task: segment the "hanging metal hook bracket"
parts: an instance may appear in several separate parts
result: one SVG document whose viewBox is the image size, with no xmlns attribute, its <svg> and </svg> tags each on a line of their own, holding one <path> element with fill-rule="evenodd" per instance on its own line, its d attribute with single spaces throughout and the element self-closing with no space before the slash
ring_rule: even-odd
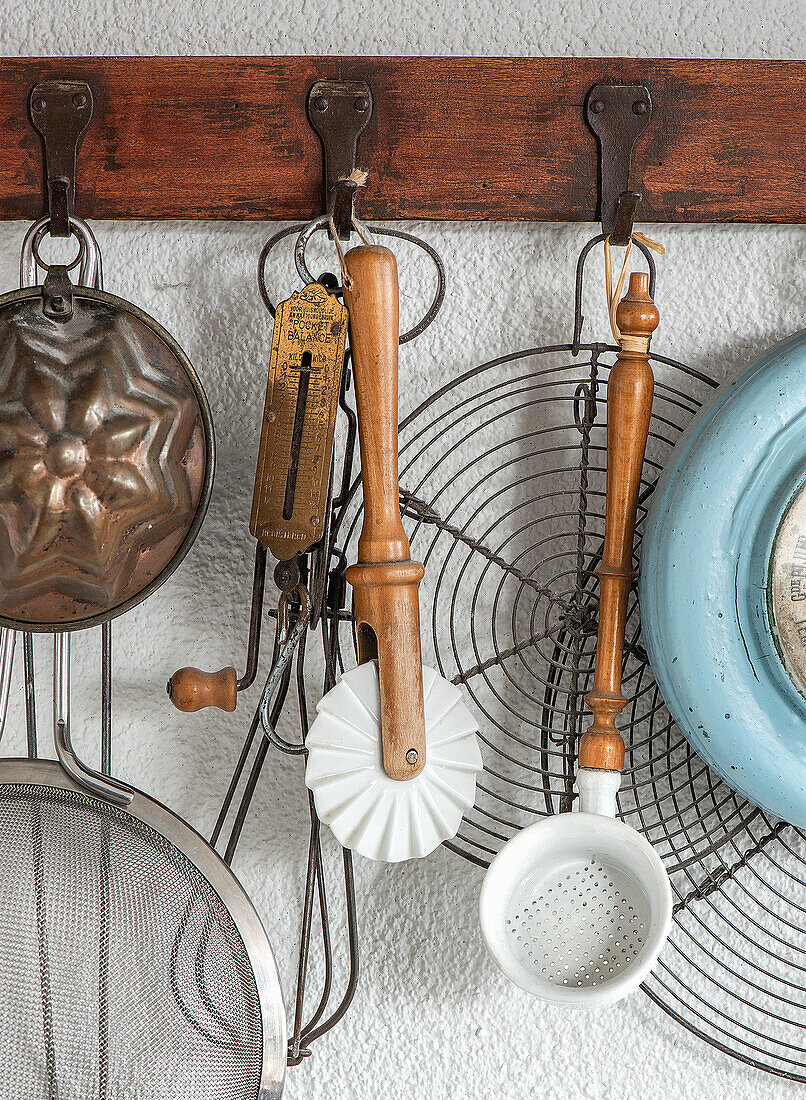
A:
<svg viewBox="0 0 806 1100">
<path fill-rule="evenodd" d="M 44 145 L 48 210 L 50 218 L 50 233 L 52 237 L 68 238 L 71 233 L 69 219 L 75 208 L 75 183 L 77 154 L 92 117 L 94 104 L 92 91 L 88 83 L 53 80 L 39 82 L 32 89 L 29 99 L 30 116 L 33 124 L 42 137 Z"/>
<path fill-rule="evenodd" d="M 339 239 L 348 240 L 353 222 L 355 198 L 358 185 L 352 177 L 356 167 L 356 155 L 358 139 L 372 117 L 374 104 L 371 89 L 365 81 L 344 82 L 325 80 L 315 82 L 308 94 L 307 107 L 309 121 L 321 140 L 324 153 L 324 212 L 332 216 Z"/>
<path fill-rule="evenodd" d="M 641 192 L 629 189 L 632 151 L 638 138 L 646 129 L 652 117 L 652 103 L 648 88 L 642 85 L 597 84 L 591 88 L 586 99 L 585 112 L 587 123 L 598 139 L 599 151 L 600 216 L 603 234 L 610 236 L 612 245 L 626 246 L 632 234 L 636 210 L 642 198 Z"/>
</svg>

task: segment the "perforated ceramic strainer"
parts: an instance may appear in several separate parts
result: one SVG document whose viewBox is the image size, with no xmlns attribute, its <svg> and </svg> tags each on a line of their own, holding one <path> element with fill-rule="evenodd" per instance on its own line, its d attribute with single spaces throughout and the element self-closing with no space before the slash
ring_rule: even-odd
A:
<svg viewBox="0 0 806 1100">
<path fill-rule="evenodd" d="M 663 863 L 643 836 L 615 818 L 617 793 L 624 760 L 624 744 L 614 721 L 625 705 L 621 683 L 626 604 L 632 578 L 632 547 L 639 483 L 650 418 L 654 385 L 647 355 L 648 339 L 660 319 L 648 293 L 648 276 L 634 273 L 617 313 L 621 349 L 607 385 L 607 498 L 604 547 L 601 559 L 599 621 L 593 691 L 586 698 L 595 719 L 580 741 L 577 781 L 581 810 L 537 822 L 509 841 L 490 866 L 481 894 L 480 917 L 485 942 L 499 967 L 523 989 L 557 1003 L 589 1006 L 615 1001 L 633 991 L 649 973 L 669 933 L 672 913 L 671 887 Z"/>
<path fill-rule="evenodd" d="M 547 1000 L 570 1005 L 590 1006 L 620 1000 L 639 986 L 655 962 L 669 932 L 672 912 L 671 890 L 664 865 L 649 843 L 631 827 L 602 813 L 585 810 L 538 821 L 510 840 L 492 863 L 484 883 L 481 900 L 481 926 L 489 951 L 504 973 L 522 988 Z M 581 769 L 577 780 L 584 808 L 589 805 L 585 781 L 610 780 L 614 773 L 584 773 Z M 609 794 L 613 805 L 618 781 Z"/>
</svg>

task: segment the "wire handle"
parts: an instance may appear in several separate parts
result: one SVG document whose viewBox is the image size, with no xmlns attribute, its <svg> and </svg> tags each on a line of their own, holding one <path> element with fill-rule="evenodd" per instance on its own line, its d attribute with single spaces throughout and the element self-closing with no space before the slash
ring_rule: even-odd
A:
<svg viewBox="0 0 806 1100">
<path fill-rule="evenodd" d="M 14 656 L 17 635 L 15 631 L 4 626 L 0 631 L 0 741 L 4 732 L 8 707 Z"/>
<path fill-rule="evenodd" d="M 614 721 L 627 702 L 621 691 L 623 649 L 628 595 L 633 578 L 631 561 L 638 495 L 654 394 L 654 380 L 648 357 L 648 341 L 659 323 L 659 314 L 649 294 L 649 276 L 645 273 L 631 273 L 628 290 L 617 309 L 616 318 L 621 337 L 619 355 L 609 377 L 607 392 L 607 470 L 605 536 L 601 564 L 597 572 L 600 579 L 599 619 L 593 689 L 585 699 L 595 719 L 580 741 L 579 767 L 620 771 L 624 765 L 625 745 Z"/>
</svg>

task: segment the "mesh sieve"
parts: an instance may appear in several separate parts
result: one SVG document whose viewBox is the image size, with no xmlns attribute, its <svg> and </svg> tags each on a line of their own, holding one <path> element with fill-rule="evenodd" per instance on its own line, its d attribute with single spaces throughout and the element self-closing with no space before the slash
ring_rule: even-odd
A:
<svg viewBox="0 0 806 1100">
<path fill-rule="evenodd" d="M 284 1024 L 279 986 L 269 943 L 254 912 L 231 872 L 199 836 L 162 806 L 138 792 L 126 811 L 83 793 L 51 762 L 5 761 L 0 770 L 0 1096 L 54 1100 L 172 1100 L 185 1095 L 200 1100 L 261 1100 L 280 1095 L 285 1057 Z"/>
</svg>

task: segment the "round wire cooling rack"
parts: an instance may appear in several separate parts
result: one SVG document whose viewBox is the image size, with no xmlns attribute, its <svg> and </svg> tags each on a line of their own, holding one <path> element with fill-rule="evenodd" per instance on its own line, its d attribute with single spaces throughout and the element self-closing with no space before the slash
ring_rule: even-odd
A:
<svg viewBox="0 0 806 1100">
<path fill-rule="evenodd" d="M 415 555 L 427 567 L 422 592 L 424 660 L 463 688 L 478 718 L 485 762 L 474 807 L 449 849 L 485 868 L 509 837 L 537 817 L 571 809 L 577 744 L 583 727 L 585 695 L 592 683 L 598 591 L 595 575 L 604 533 L 607 379 L 617 349 L 605 344 L 566 344 L 513 353 L 472 369 L 425 400 L 400 426 L 401 505 Z M 637 600 L 633 591 L 628 611 L 623 691 L 630 702 L 621 719 L 628 754 L 618 803 L 622 818 L 645 834 L 667 864 L 675 895 L 675 922 L 668 946 L 643 990 L 692 1033 L 737 1059 L 776 1074 L 806 1082 L 806 840 L 801 832 L 764 814 L 732 791 L 694 754 L 664 707 L 642 647 Z M 638 510 L 636 565 L 647 504 L 661 468 L 685 425 L 717 384 L 679 361 L 651 354 L 657 385 Z M 358 480 L 339 518 L 338 545 L 344 561 L 353 561 L 362 511 Z M 350 644 L 348 627 L 341 638 L 345 654 Z"/>
</svg>

